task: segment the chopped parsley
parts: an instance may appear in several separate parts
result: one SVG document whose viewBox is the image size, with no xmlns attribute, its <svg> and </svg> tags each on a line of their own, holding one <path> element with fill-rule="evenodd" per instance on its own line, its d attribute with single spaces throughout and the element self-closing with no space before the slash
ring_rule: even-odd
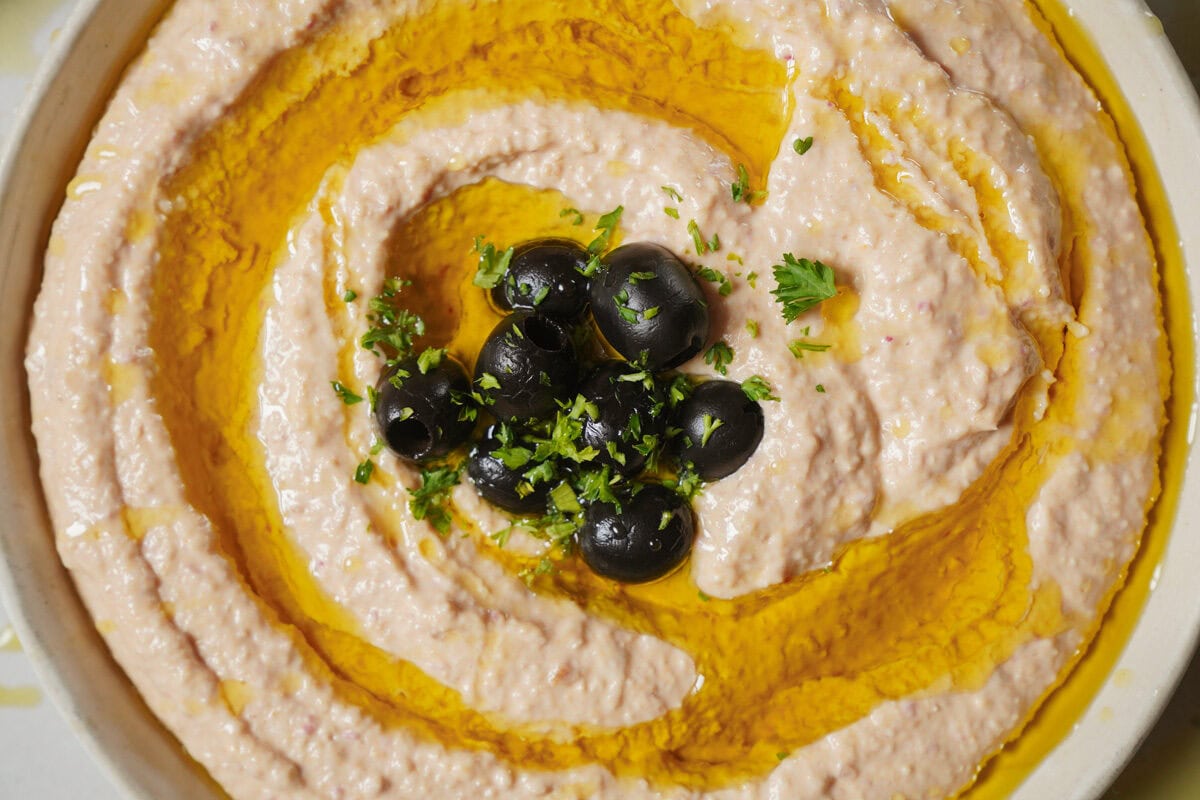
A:
<svg viewBox="0 0 1200 800">
<path fill-rule="evenodd" d="M 568 483 L 562 482 L 550 492 L 549 496 L 555 507 L 559 512 L 566 513 L 578 513 L 582 511 L 582 507 L 579 503 L 576 493 Z"/>
<path fill-rule="evenodd" d="M 748 320 L 745 325 L 745 328 L 751 338 L 758 338 L 760 331 L 760 327 L 758 322 L 754 320 Z"/>
<path fill-rule="evenodd" d="M 812 342 L 804 340 L 798 339 L 790 342 L 788 347 L 794 357 L 798 359 L 802 359 L 805 352 L 825 352 L 831 349 L 832 345 Z"/>
<path fill-rule="evenodd" d="M 724 297 L 730 295 L 733 288 L 728 276 L 724 273 L 708 267 L 701 267 L 697 269 L 697 276 L 706 281 L 713 283 L 718 284 L 718 294 Z"/>
<path fill-rule="evenodd" d="M 701 447 L 706 447 L 713 433 L 718 429 L 723 426 L 724 422 L 720 418 L 716 418 L 709 414 L 703 414 L 702 421 L 704 428 L 701 440 Z"/>
<path fill-rule="evenodd" d="M 584 224 L 584 215 L 577 208 L 570 207 L 560 211 L 560 217 L 575 216 L 571 224 L 578 226 Z"/>
<path fill-rule="evenodd" d="M 620 221 L 623 211 L 623 205 L 618 207 L 600 217 L 594 229 L 598 234 L 587 246 L 588 252 L 595 257 L 609 248 L 613 234 Z"/>
<path fill-rule="evenodd" d="M 357 465 L 354 476 L 354 480 L 360 484 L 366 485 L 369 481 L 375 470 L 375 466 L 372 460 L 369 458 Z"/>
<path fill-rule="evenodd" d="M 771 386 L 765 379 L 757 375 L 755 375 L 750 378 L 742 382 L 741 387 L 743 391 L 750 400 L 755 401 L 773 401 L 778 402 L 781 398 L 773 395 Z"/>
<path fill-rule="evenodd" d="M 701 590 L 698 590 L 697 595 L 699 599 L 703 602 L 710 602 L 712 597 Z"/>
<path fill-rule="evenodd" d="M 639 271 L 630 273 L 627 279 L 630 284 L 635 285 L 643 281 L 652 280 L 657 278 L 657 274 L 652 271 Z"/>
<path fill-rule="evenodd" d="M 677 190 L 670 186 L 664 185 L 660 187 L 674 202 L 682 202 L 684 198 Z"/>
<path fill-rule="evenodd" d="M 345 405 L 354 405 L 362 402 L 364 398 L 351 391 L 341 383 L 337 381 L 330 381 L 334 391 Z"/>
<path fill-rule="evenodd" d="M 712 366 L 716 372 L 722 375 L 728 375 L 727 367 L 732 361 L 734 357 L 734 350 L 723 340 L 714 343 L 705 353 L 704 356 L 705 363 Z"/>
<path fill-rule="evenodd" d="M 500 384 L 497 378 L 489 373 L 483 372 L 477 382 L 480 388 L 485 390 L 498 389 L 500 388 Z"/>
<path fill-rule="evenodd" d="M 367 389 L 367 394 L 370 413 L 374 414 L 377 408 L 379 396 L 378 392 L 374 387 L 368 386 Z"/>
<path fill-rule="evenodd" d="M 751 288 L 756 288 L 756 283 L 759 276 L 757 272 L 751 270 L 746 276 L 746 280 Z"/>
<path fill-rule="evenodd" d="M 826 393 L 826 390 L 823 384 L 817 384 L 815 388 L 815 390 L 819 393 Z"/>
<path fill-rule="evenodd" d="M 766 196 L 766 191 L 752 191 L 750 187 L 750 181 L 748 171 L 744 164 L 738 163 L 737 168 L 738 177 L 735 182 L 731 184 L 731 194 L 734 202 L 744 202 L 750 204 L 759 200 Z"/>
<path fill-rule="evenodd" d="M 397 278 L 390 278 L 385 280 L 382 292 L 368 302 L 369 312 L 367 317 L 371 325 L 360 341 L 361 347 L 377 355 L 381 355 L 378 346 L 382 345 L 392 351 L 388 364 L 395 364 L 411 355 L 414 339 L 425 333 L 425 324 L 421 317 L 398 306 L 398 298 L 402 289 L 411 283 Z"/>
<path fill-rule="evenodd" d="M 679 220 L 680 216 L 678 209 L 674 207 L 668 206 L 664 206 L 663 210 L 666 215 L 674 219 Z"/>
<path fill-rule="evenodd" d="M 513 255 L 514 250 L 511 246 L 500 252 L 493 243 L 485 241 L 483 236 L 476 236 L 473 251 L 479 255 L 477 270 L 473 280 L 474 285 L 487 289 L 495 288 L 507 271 Z"/>
<path fill-rule="evenodd" d="M 460 482 L 461 468 L 443 466 L 430 469 L 420 469 L 421 486 L 407 491 L 410 495 L 409 507 L 416 520 L 428 520 L 440 534 L 445 535 L 450 529 L 451 517 L 448 507 L 450 491 Z"/>
<path fill-rule="evenodd" d="M 718 234 L 714 234 L 712 238 L 708 240 L 705 239 L 696 221 L 693 219 L 688 222 L 687 229 L 692 238 L 694 247 L 697 255 L 702 255 L 708 252 L 716 252 L 720 250 L 721 246 Z"/>
<path fill-rule="evenodd" d="M 795 152 L 800 155 L 806 154 L 811 148 L 813 146 L 814 140 L 812 136 L 800 138 L 795 139 L 792 146 Z"/>
<path fill-rule="evenodd" d="M 782 314 L 786 322 L 790 323 L 802 314 L 825 300 L 833 297 L 836 293 L 833 270 L 821 262 L 802 258 L 797 260 L 790 252 L 783 255 L 782 263 L 775 265 L 773 273 L 778 287 L 771 291 L 782 306 Z"/>
<path fill-rule="evenodd" d="M 421 374 L 427 374 L 430 369 L 435 368 L 440 365 L 446 354 L 446 348 L 426 348 L 418 358 L 418 368 Z"/>
<path fill-rule="evenodd" d="M 344 293 L 342 298 L 344 302 L 348 303 L 352 302 L 357 299 L 358 295 L 357 292 L 352 289 L 347 289 Z"/>
</svg>

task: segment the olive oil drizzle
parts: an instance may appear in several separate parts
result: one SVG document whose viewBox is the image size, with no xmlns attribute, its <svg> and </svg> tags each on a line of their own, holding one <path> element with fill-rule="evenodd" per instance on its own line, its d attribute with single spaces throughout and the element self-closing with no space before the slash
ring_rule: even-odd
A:
<svg viewBox="0 0 1200 800">
<path fill-rule="evenodd" d="M 663 718 L 616 730 L 536 731 L 476 712 L 431 677 L 364 642 L 353 619 L 324 596 L 280 521 L 252 427 L 261 294 L 288 229 L 326 173 L 431 101 L 467 87 L 487 89 L 488 103 L 534 98 L 576 101 L 639 113 L 692 129 L 759 176 L 765 175 L 787 127 L 787 80 L 783 68 L 767 53 L 743 49 L 728 31 L 699 30 L 667 1 L 592 0 L 585 2 L 436 3 L 364 46 L 348 22 L 287 53 L 270 65 L 225 119 L 193 145 L 191 159 L 165 185 L 166 196 L 186 199 L 162 221 L 160 270 L 155 273 L 154 394 L 174 442 L 189 501 L 212 520 L 252 592 L 293 637 L 310 670 L 378 720 L 450 746 L 486 750 L 523 767 L 554 770 L 596 762 L 616 773 L 667 785 L 712 788 L 764 775 L 787 753 L 861 718 L 882 701 L 912 696 L 933 686 L 978 687 L 1021 643 L 1067 630 L 1054 585 L 1033 589 L 1024 512 L 1061 453 L 1071 450 L 1050 422 L 1069 412 L 1071 391 L 1058 392 L 1045 419 L 1037 423 L 1028 396 L 1016 408 L 1017 432 L 1011 445 L 954 507 L 910 522 L 888 537 L 854 543 L 841 552 L 834 568 L 729 602 L 702 598 L 684 571 L 652 587 L 613 587 L 570 562 L 534 584 L 539 593 L 574 601 L 589 612 L 672 643 L 693 655 L 704 683 Z M 429 206 L 397 234 L 397 251 L 423 240 L 459 240 L 465 219 L 494 239 L 511 241 L 568 226 L 557 214 L 568 201 L 487 181 Z M 471 324 L 439 328 L 454 353 L 468 361 L 483 318 L 476 313 Z M 530 196 L 529 215 L 498 219 L 486 210 L 515 193 Z M 468 254 L 427 261 L 452 267 L 440 278 L 463 288 L 470 282 Z M 1038 336 L 1047 363 L 1055 364 L 1062 340 Z M 1069 356 L 1059 363 L 1059 380 L 1070 388 L 1074 370 Z M 487 550 L 516 571 L 527 564 L 508 552 Z M 326 287 L 331 314 L 342 301 L 338 287 Z M 558 59 L 562 47 L 579 55 Z"/>
</svg>

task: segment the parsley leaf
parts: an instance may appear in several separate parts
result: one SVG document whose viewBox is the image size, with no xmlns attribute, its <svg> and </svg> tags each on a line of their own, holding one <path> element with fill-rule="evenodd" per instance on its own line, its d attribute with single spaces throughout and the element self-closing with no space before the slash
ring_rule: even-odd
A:
<svg viewBox="0 0 1200 800">
<path fill-rule="evenodd" d="M 831 349 L 831 345 L 811 342 L 798 339 L 789 343 L 788 347 L 795 358 L 802 359 L 805 352 L 825 352 Z"/>
<path fill-rule="evenodd" d="M 363 398 L 350 390 L 338 381 L 330 381 L 334 391 L 345 405 L 354 405 L 362 402 Z"/>
<path fill-rule="evenodd" d="M 722 340 L 715 343 L 705 352 L 704 357 L 705 363 L 713 366 L 714 370 L 722 375 L 728 375 L 727 367 L 732 361 L 734 357 L 734 350 L 724 341 Z"/>
<path fill-rule="evenodd" d="M 714 269 L 707 267 L 700 267 L 697 271 L 697 275 L 702 279 L 709 282 L 718 284 L 718 294 L 724 297 L 731 294 L 733 287 L 727 275 Z"/>
<path fill-rule="evenodd" d="M 677 190 L 670 186 L 664 185 L 660 187 L 670 198 L 676 202 L 683 202 L 683 197 Z"/>
<path fill-rule="evenodd" d="M 514 249 L 510 247 L 501 252 L 491 242 L 485 242 L 482 236 L 476 236 L 473 251 L 479 254 L 477 270 L 473 280 L 474 285 L 487 289 L 495 288 L 507 271 L 513 255 Z"/>
<path fill-rule="evenodd" d="M 745 328 L 751 338 L 758 338 L 760 331 L 760 327 L 758 322 L 754 320 L 748 320 L 745 325 Z"/>
<path fill-rule="evenodd" d="M 382 292 L 368 302 L 370 327 L 360 340 L 361 347 L 377 355 L 381 355 L 377 345 L 383 345 L 392 351 L 391 364 L 403 360 L 411 354 L 414 340 L 425 333 L 425 324 L 421 317 L 399 307 L 398 298 L 402 288 L 411 283 L 395 278 L 385 280 Z"/>
<path fill-rule="evenodd" d="M 720 418 L 716 418 L 709 414 L 703 414 L 702 421 L 704 428 L 701 440 L 701 447 L 706 447 L 713 433 L 718 429 L 723 426 L 724 422 Z"/>
<path fill-rule="evenodd" d="M 764 400 L 778 402 L 780 398 L 772 394 L 772 388 L 767 381 L 760 376 L 755 375 L 750 378 L 742 382 L 741 386 L 743 391 L 749 399 L 756 402 Z"/>
<path fill-rule="evenodd" d="M 734 202 L 744 202 L 750 204 L 766 196 L 766 192 L 761 190 L 753 192 L 750 188 L 750 181 L 748 172 L 744 164 L 739 163 L 737 166 L 738 180 L 731 185 L 731 194 Z"/>
<path fill-rule="evenodd" d="M 826 390 L 823 384 L 817 384 L 815 388 L 815 390 L 819 393 L 826 393 Z"/>
<path fill-rule="evenodd" d="M 352 289 L 347 289 L 343 295 L 343 301 L 347 303 L 353 302 L 358 296 L 357 292 Z"/>
<path fill-rule="evenodd" d="M 598 234 L 587 247 L 588 252 L 594 256 L 601 254 L 609 248 L 612 236 L 619 223 L 624 210 L 622 205 L 600 217 L 594 229 Z"/>
<path fill-rule="evenodd" d="M 794 139 L 793 148 L 796 153 L 800 155 L 804 155 L 810 150 L 814 142 L 812 135 L 807 137 Z"/>
<path fill-rule="evenodd" d="M 369 482 L 375 468 L 373 461 L 370 458 L 357 465 L 353 479 L 358 483 L 364 485 Z"/>
<path fill-rule="evenodd" d="M 782 314 L 786 322 L 790 323 L 802 314 L 825 300 L 833 297 L 836 293 L 833 270 L 819 261 L 813 261 L 803 258 L 797 259 L 790 253 L 785 253 L 781 264 L 774 265 L 774 276 L 778 287 L 771 291 L 782 306 Z"/>
<path fill-rule="evenodd" d="M 666 215 L 676 220 L 680 219 L 679 212 L 677 208 L 668 206 L 664 206 L 663 210 Z"/>
<path fill-rule="evenodd" d="M 428 520 L 439 533 L 444 535 L 450 530 L 451 516 L 447 507 L 449 500 L 449 493 L 460 481 L 461 467 L 457 468 L 443 466 L 430 469 L 420 469 L 421 486 L 407 491 L 410 495 L 409 507 L 416 520 Z"/>
<path fill-rule="evenodd" d="M 697 255 L 702 255 L 708 252 L 715 252 L 720 250 L 721 246 L 719 237 L 716 233 L 709 241 L 705 239 L 696 221 L 692 218 L 687 225 L 687 229 L 692 238 L 694 247 Z"/>
<path fill-rule="evenodd" d="M 584 220 L 584 215 L 577 208 L 570 207 L 560 211 L 560 217 L 574 216 L 572 224 L 578 226 L 583 224 Z"/>
<path fill-rule="evenodd" d="M 435 368 L 441 363 L 446 354 L 446 348 L 426 348 L 418 358 L 418 368 L 421 374 L 427 374 L 430 369 Z"/>
</svg>

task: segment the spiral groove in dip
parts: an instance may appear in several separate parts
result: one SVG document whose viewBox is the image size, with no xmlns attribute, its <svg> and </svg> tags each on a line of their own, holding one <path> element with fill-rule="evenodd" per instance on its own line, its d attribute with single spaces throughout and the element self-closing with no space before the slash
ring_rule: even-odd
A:
<svg viewBox="0 0 1200 800">
<path fill-rule="evenodd" d="M 1121 145 L 1094 97 L 1047 36 L 1037 10 L 1015 0 L 948 5 L 924 0 L 661 2 L 179 2 L 117 91 L 55 225 L 28 355 L 36 434 L 61 553 L 110 647 L 155 712 L 233 797 L 918 797 L 954 795 L 1023 723 L 1094 631 L 1134 552 L 1157 487 L 1156 461 L 1169 375 L 1153 258 Z M 370 298 L 390 275 L 414 281 L 403 297 L 430 322 L 430 340 L 468 362 L 496 317 L 469 278 L 474 234 L 506 243 L 548 234 L 588 239 L 596 214 L 623 205 L 621 236 L 692 250 L 688 219 L 723 247 L 690 258 L 731 275 L 730 296 L 710 295 L 716 331 L 735 351 L 730 377 L 765 376 L 782 401 L 767 404 L 767 437 L 748 465 L 698 498 L 699 542 L 687 570 L 651 587 L 616 588 L 569 562 L 527 584 L 518 574 L 541 556 L 542 542 L 518 534 L 502 549 L 490 537 L 509 523 L 464 484 L 454 491 L 455 528 L 443 538 L 407 507 L 415 472 L 382 453 L 368 485 L 353 478 L 375 442 L 369 416 L 328 390 L 336 380 L 365 395 L 382 362 L 359 346 Z M 788 327 L 771 295 L 770 267 L 787 251 L 823 260 L 837 272 L 840 294 Z M 767 195 L 760 204 L 733 203 L 729 188 L 741 163 Z M 830 346 L 799 359 L 787 345 L 798 337 Z"/>
</svg>

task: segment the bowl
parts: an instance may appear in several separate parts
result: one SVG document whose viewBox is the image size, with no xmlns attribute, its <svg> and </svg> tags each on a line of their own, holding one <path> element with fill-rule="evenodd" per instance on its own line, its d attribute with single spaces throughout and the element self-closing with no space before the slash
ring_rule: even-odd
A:
<svg viewBox="0 0 1200 800">
<path fill-rule="evenodd" d="M 23 363 L 31 305 L 41 279 L 41 257 L 65 189 L 110 91 L 168 3 L 163 0 L 86 0 L 80 3 L 43 63 L 0 169 L 0 594 L 50 697 L 115 783 L 131 797 L 209 800 L 222 796 L 149 711 L 109 655 L 57 557 L 39 483 Z M 1200 572 L 1200 476 L 1187 473 L 1173 526 L 1140 555 L 1131 588 L 1120 596 L 1114 612 L 1134 626 L 1114 666 L 1109 659 L 1087 659 L 1082 666 L 1104 681 L 1097 692 L 1073 678 L 1040 714 L 1074 715 L 1091 701 L 1072 729 L 1011 795 L 1018 800 L 1096 798 L 1108 786 L 1152 726 L 1186 667 L 1200 631 L 1200 605 L 1195 602 L 1195 575 Z M 1193 89 L 1156 21 L 1138 0 L 1072 0 L 1071 11 L 1093 38 L 1142 127 L 1177 224 L 1184 257 L 1200 255 L 1200 180 L 1196 180 L 1195 154 L 1200 148 L 1200 110 Z M 1176 408 L 1173 424 L 1187 426 L 1190 445 L 1193 408 Z M 1186 339 L 1196 339 L 1191 319 L 1171 320 Z M 1187 288 L 1193 308 L 1200 304 L 1193 275 Z M 1170 454 L 1175 470 L 1184 469 L 1182 451 Z"/>
</svg>

